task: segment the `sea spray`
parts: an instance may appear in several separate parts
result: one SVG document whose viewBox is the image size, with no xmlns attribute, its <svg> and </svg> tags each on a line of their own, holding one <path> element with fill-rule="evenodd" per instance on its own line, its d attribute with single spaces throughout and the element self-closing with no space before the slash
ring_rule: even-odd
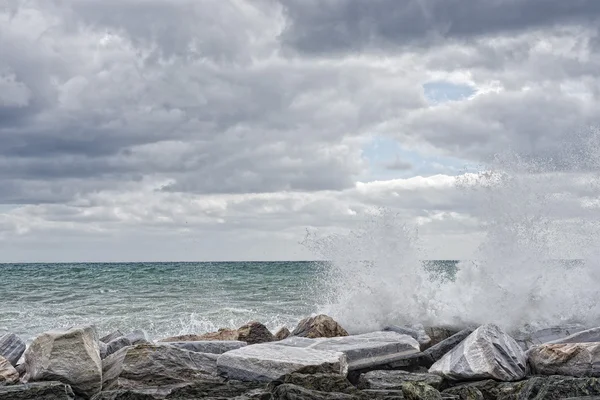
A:
<svg viewBox="0 0 600 400">
<path fill-rule="evenodd" d="M 600 325 L 600 307 L 598 303 L 600 276 L 600 136 L 597 130 L 592 130 L 565 145 L 554 157 L 524 155 L 509 151 L 498 155 L 479 173 L 466 173 L 456 178 L 455 189 L 463 195 L 470 214 L 478 220 L 481 242 L 472 260 L 461 261 L 452 279 L 443 279 L 429 273 L 419 260 L 428 259 L 418 235 L 418 225 L 410 220 L 401 218 L 391 210 L 379 210 L 371 215 L 363 226 L 347 235 L 320 237 L 314 234 L 308 236 L 304 244 L 317 254 L 329 260 L 331 267 L 326 280 L 329 296 L 320 307 L 321 311 L 330 314 L 351 331 L 357 332 L 378 329 L 389 324 L 412 324 L 465 326 L 493 322 L 509 330 L 533 329 L 573 323 Z"/>
</svg>

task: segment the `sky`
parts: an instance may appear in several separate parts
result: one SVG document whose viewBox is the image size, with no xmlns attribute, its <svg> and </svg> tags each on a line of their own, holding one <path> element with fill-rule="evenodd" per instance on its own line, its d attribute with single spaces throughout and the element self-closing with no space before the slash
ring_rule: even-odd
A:
<svg viewBox="0 0 600 400">
<path fill-rule="evenodd" d="M 463 258 L 471 256 L 481 239 L 481 223 L 472 199 L 455 184 L 466 172 L 475 170 L 506 150 L 547 159 L 555 170 L 562 170 L 565 143 L 585 149 L 588 129 L 600 123 L 600 1 L 592 0 L 111 0 L 0 0 L 0 262 L 246 260 L 290 260 L 315 258 L 301 243 L 308 230 L 324 236 L 352 231 L 382 207 L 417 225 L 432 258 Z M 585 194 L 567 186 L 563 192 L 583 201 Z"/>
</svg>

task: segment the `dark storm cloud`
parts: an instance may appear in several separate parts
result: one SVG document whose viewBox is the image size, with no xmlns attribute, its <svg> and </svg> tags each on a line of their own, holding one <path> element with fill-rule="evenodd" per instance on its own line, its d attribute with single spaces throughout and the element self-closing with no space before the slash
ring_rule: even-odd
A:
<svg viewBox="0 0 600 400">
<path fill-rule="evenodd" d="M 410 0 L 403 1 L 391 0 L 281 0 L 285 8 L 288 24 L 282 36 L 284 43 L 300 51 L 308 53 L 349 52 L 373 49 L 388 49 L 396 46 L 431 45 L 445 39 L 455 39 L 468 40 L 475 37 L 497 34 L 509 34 L 521 31 L 566 24 L 589 24 L 598 22 L 600 15 L 600 2 L 593 0 Z"/>
</svg>

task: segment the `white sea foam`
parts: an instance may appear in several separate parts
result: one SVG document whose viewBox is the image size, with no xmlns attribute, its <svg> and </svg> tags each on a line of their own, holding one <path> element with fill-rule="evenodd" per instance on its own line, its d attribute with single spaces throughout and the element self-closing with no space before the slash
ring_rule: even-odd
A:
<svg viewBox="0 0 600 400">
<path fill-rule="evenodd" d="M 381 210 L 369 218 L 364 226 L 346 236 L 308 236 L 305 244 L 317 254 L 330 260 L 332 266 L 325 280 L 329 294 L 320 309 L 336 318 L 349 329 L 357 332 L 377 329 L 392 323 L 412 323 L 461 325 L 494 322 L 507 329 L 538 328 L 574 322 L 600 325 L 600 306 L 597 301 L 600 290 L 600 136 L 597 130 L 593 130 L 565 145 L 562 152 L 551 157 L 527 157 L 509 152 L 499 155 L 479 173 L 459 176 L 456 180 L 456 190 L 461 191 L 471 206 L 470 213 L 479 220 L 482 240 L 473 261 L 460 262 L 454 280 L 442 282 L 431 278 L 418 260 L 428 258 L 421 249 L 415 225 L 388 210 Z M 578 263 L 566 263 L 563 259 L 584 259 Z"/>
</svg>

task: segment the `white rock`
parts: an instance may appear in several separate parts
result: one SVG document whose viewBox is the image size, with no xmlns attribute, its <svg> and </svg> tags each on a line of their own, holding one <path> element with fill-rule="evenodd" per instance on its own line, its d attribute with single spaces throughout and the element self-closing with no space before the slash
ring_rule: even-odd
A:
<svg viewBox="0 0 600 400">
<path fill-rule="evenodd" d="M 315 373 L 319 372 L 346 375 L 348 371 L 348 366 L 346 357 L 343 353 L 280 345 L 272 343 L 267 343 L 243 347 L 220 355 L 217 360 L 218 372 L 230 379 L 249 381 L 261 381 L 266 382 L 274 380 L 286 374 L 297 372 Z"/>
<path fill-rule="evenodd" d="M 243 347 L 247 346 L 247 343 L 242 341 L 236 341 L 232 340 L 230 341 L 196 341 L 174 342 L 168 342 L 168 345 L 175 347 L 184 349 L 190 351 L 203 353 L 220 354 Z"/>
<path fill-rule="evenodd" d="M 567 325 L 563 326 L 559 326 L 542 329 L 531 332 L 517 332 L 514 337 L 524 350 L 526 350 L 536 345 L 540 345 L 546 343 L 563 343 L 563 340 L 572 336 L 577 333 L 585 330 L 586 328 L 581 325 Z M 600 341 L 600 336 L 597 340 L 581 340 L 584 341 Z"/>
<path fill-rule="evenodd" d="M 478 328 L 457 346 L 432 365 L 428 372 L 440 375 L 450 380 L 463 380 L 494 379 L 502 381 L 511 381 L 523 379 L 526 375 L 527 370 L 526 357 L 523 351 L 516 341 L 495 325 L 489 324 Z"/>
<path fill-rule="evenodd" d="M 411 336 L 390 331 L 382 331 L 358 335 L 354 335 L 342 337 L 309 339 L 305 338 L 291 337 L 275 343 L 277 345 L 307 348 L 318 350 L 323 350 L 335 352 L 343 352 L 347 357 L 349 370 L 354 370 L 374 367 L 406 358 L 408 356 L 419 353 L 419 343 Z"/>
<path fill-rule="evenodd" d="M 535 373 L 545 375 L 565 375 L 579 377 L 600 377 L 600 343 L 597 342 L 593 343 L 575 343 L 545 344 L 532 347 L 527 353 L 531 367 Z"/>
<path fill-rule="evenodd" d="M 595 327 L 597 328 L 593 328 L 574 333 L 566 337 L 553 340 L 545 343 L 551 344 L 564 343 L 587 343 L 600 342 L 600 327 Z"/>
<path fill-rule="evenodd" d="M 95 328 L 91 326 L 75 328 L 66 331 L 50 331 L 42 334 L 35 339 L 25 353 L 25 366 L 26 372 L 23 378 L 25 382 L 56 380 L 69 384 L 77 394 L 86 397 L 90 397 L 101 390 L 102 372 L 102 364 L 99 352 L 98 338 Z"/>
</svg>

